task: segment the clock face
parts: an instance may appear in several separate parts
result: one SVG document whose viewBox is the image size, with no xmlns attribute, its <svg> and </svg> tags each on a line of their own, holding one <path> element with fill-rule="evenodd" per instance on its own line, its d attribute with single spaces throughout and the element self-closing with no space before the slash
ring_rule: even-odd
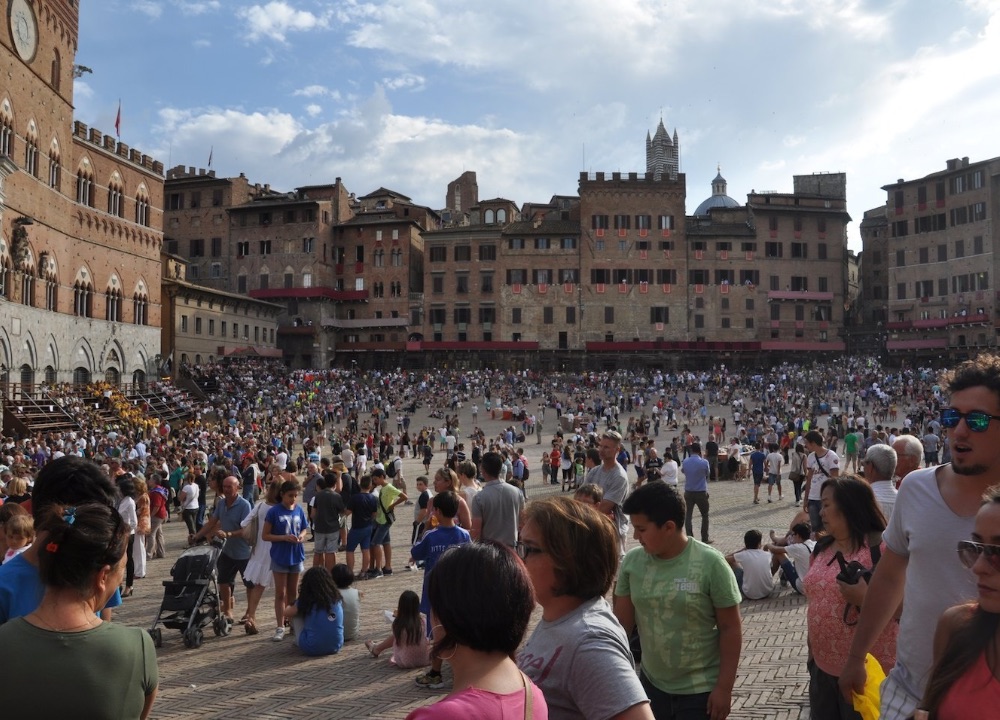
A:
<svg viewBox="0 0 1000 720">
<path fill-rule="evenodd" d="M 20 57 L 26 62 L 33 60 L 37 49 L 38 41 L 37 23 L 33 9 L 26 0 L 10 0 L 9 11 L 8 15 L 12 39 L 15 49 Z"/>
</svg>

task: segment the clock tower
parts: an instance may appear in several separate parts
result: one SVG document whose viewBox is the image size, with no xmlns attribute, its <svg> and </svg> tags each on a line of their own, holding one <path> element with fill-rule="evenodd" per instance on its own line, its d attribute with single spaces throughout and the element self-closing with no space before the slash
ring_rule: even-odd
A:
<svg viewBox="0 0 1000 720">
<path fill-rule="evenodd" d="M 0 176 L 5 176 L 0 197 L 0 389 L 20 382 L 26 394 L 40 393 L 39 383 L 109 381 L 116 383 L 142 382 L 157 371 L 155 358 L 160 352 L 160 294 L 163 188 L 163 164 L 98 129 L 74 119 L 73 76 L 79 41 L 79 0 L 0 0 Z"/>
</svg>

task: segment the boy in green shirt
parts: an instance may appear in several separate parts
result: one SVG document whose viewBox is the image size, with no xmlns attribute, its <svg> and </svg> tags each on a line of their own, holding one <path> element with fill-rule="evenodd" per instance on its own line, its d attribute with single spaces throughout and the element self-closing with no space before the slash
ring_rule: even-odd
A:
<svg viewBox="0 0 1000 720">
<path fill-rule="evenodd" d="M 614 613 L 628 633 L 637 625 L 642 648 L 639 678 L 649 697 L 655 718 L 662 720 L 704 712 L 704 717 L 721 720 L 729 715 L 742 641 L 739 587 L 723 555 L 718 550 L 685 535 L 685 502 L 672 486 L 662 482 L 650 482 L 635 490 L 621 506 L 630 519 L 641 548 L 633 548 L 623 559 L 615 592 Z"/>
</svg>

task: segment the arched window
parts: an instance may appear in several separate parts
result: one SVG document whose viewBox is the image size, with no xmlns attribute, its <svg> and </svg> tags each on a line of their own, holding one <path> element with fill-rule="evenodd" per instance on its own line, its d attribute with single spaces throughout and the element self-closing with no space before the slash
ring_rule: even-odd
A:
<svg viewBox="0 0 1000 720">
<path fill-rule="evenodd" d="M 120 373 L 117 369 L 113 367 L 109 367 L 105 372 L 105 381 L 110 384 L 117 387 L 120 382 Z"/>
<path fill-rule="evenodd" d="M 33 258 L 29 250 L 28 254 L 21 265 L 18 269 L 21 276 L 21 303 L 32 308 L 35 303 L 35 270 Z"/>
<path fill-rule="evenodd" d="M 91 375 L 90 370 L 85 367 L 79 366 L 73 369 L 73 383 L 77 385 L 89 384 L 91 380 Z"/>
<path fill-rule="evenodd" d="M 12 288 L 13 266 L 10 257 L 5 254 L 0 261 L 0 297 L 10 300 L 12 296 L 13 289 Z"/>
<path fill-rule="evenodd" d="M 45 367 L 44 372 L 44 382 L 48 385 L 55 385 L 57 377 L 56 370 L 50 365 Z"/>
<path fill-rule="evenodd" d="M 122 292 L 116 287 L 108 287 L 105 292 L 106 308 L 106 321 L 120 322 L 122 314 Z"/>
<path fill-rule="evenodd" d="M 384 250 L 379 249 L 374 252 L 373 263 L 374 267 L 384 267 Z"/>
<path fill-rule="evenodd" d="M 133 295 L 133 323 L 139 325 L 148 325 L 148 307 L 149 301 L 147 295 L 137 293 Z"/>
<path fill-rule="evenodd" d="M 58 278 L 55 267 L 55 261 L 50 257 L 48 253 L 44 252 L 40 255 L 38 267 L 38 274 L 44 287 L 45 295 L 45 309 L 55 312 L 58 308 Z"/>
<path fill-rule="evenodd" d="M 76 199 L 78 203 L 94 208 L 94 182 L 93 175 L 88 166 L 79 168 L 77 175 Z"/>
<path fill-rule="evenodd" d="M 48 182 L 50 187 L 59 190 L 61 182 L 61 158 L 57 141 L 54 138 L 50 146 L 48 158 L 49 160 L 49 175 Z"/>
<path fill-rule="evenodd" d="M 506 210 L 500 208 L 497 212 L 496 219 L 498 224 L 505 223 L 507 219 L 507 215 Z"/>
<path fill-rule="evenodd" d="M 88 281 L 80 279 L 74 285 L 74 314 L 79 317 L 92 317 L 93 295 L 94 293 L 92 284 Z"/>
<path fill-rule="evenodd" d="M 302 273 L 302 287 L 308 288 L 312 287 L 312 275 L 311 271 L 307 270 Z"/>
<path fill-rule="evenodd" d="M 38 145 L 38 141 L 34 121 L 29 123 L 28 131 L 25 138 L 25 160 L 24 171 L 28 174 L 34 177 L 38 177 L 39 168 L 38 156 L 39 158 Z"/>
<path fill-rule="evenodd" d="M 13 121 L 8 112 L 6 112 L 8 108 L 5 102 L 3 110 L 0 114 L 0 155 L 9 157 L 12 155 L 14 134 L 13 129 Z"/>
<path fill-rule="evenodd" d="M 494 217 L 494 212 L 491 208 L 485 211 L 485 216 L 484 220 L 485 224 L 493 224 L 495 216 Z"/>
<path fill-rule="evenodd" d="M 119 217 L 124 217 L 124 194 L 123 185 L 120 177 L 116 171 L 112 177 L 108 187 L 108 205 L 107 210 L 109 214 Z"/>
<path fill-rule="evenodd" d="M 140 225 L 149 226 L 149 198 L 145 187 L 141 186 L 138 190 L 136 196 L 135 222 Z"/>
<path fill-rule="evenodd" d="M 54 50 L 54 53 L 51 65 L 51 85 L 56 91 L 60 91 L 61 77 L 61 57 L 58 50 Z"/>
</svg>

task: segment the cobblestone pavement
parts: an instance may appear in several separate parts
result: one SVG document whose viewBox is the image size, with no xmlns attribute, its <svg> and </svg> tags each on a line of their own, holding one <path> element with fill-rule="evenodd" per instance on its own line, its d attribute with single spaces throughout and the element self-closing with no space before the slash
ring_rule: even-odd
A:
<svg viewBox="0 0 1000 720">
<path fill-rule="evenodd" d="M 412 506 L 402 507 L 392 531 L 394 575 L 356 584 L 363 593 L 362 634 L 359 640 L 347 643 L 338 655 L 312 659 L 299 654 L 290 637 L 273 643 L 273 595 L 266 594 L 257 613 L 260 635 L 248 637 L 238 625 L 231 636 L 216 638 L 210 629 L 200 649 L 185 649 L 180 632 L 163 629 L 163 646 L 158 652 L 160 683 L 153 718 L 251 718 L 259 720 L 286 718 L 404 718 L 411 709 L 437 701 L 448 690 L 426 691 L 413 683 L 420 671 L 395 669 L 386 659 L 371 659 L 364 646 L 363 638 L 382 638 L 391 630 L 382 610 L 392 610 L 403 589 L 421 590 L 422 572 L 405 572 Z M 778 585 L 771 599 L 743 602 L 743 651 L 733 699 L 732 718 L 743 720 L 786 720 L 807 718 L 806 625 L 804 598 Z M 711 485 L 711 536 L 724 554 L 740 548 L 744 531 L 755 527 L 766 535 L 769 529 L 787 528 L 795 509 L 787 479 L 785 501 L 752 506 L 752 482 L 721 482 Z M 165 528 L 169 556 L 149 562 L 147 578 L 136 581 L 135 593 L 116 614 L 115 621 L 148 628 L 156 616 L 162 596 L 162 583 L 185 543 L 184 525 L 177 517 Z M 532 436 L 524 446 L 533 473 L 528 488 L 529 499 L 559 492 L 559 486 L 542 486 L 538 464 L 540 450 Z M 405 460 L 404 473 L 409 489 L 423 469 L 418 460 Z M 489 435 L 504 426 L 480 414 L 480 422 Z M 238 591 L 236 618 L 245 610 L 245 595 Z M 547 413 L 546 427 L 554 426 L 553 411 Z M 443 673 L 450 679 L 447 663 Z"/>
</svg>

